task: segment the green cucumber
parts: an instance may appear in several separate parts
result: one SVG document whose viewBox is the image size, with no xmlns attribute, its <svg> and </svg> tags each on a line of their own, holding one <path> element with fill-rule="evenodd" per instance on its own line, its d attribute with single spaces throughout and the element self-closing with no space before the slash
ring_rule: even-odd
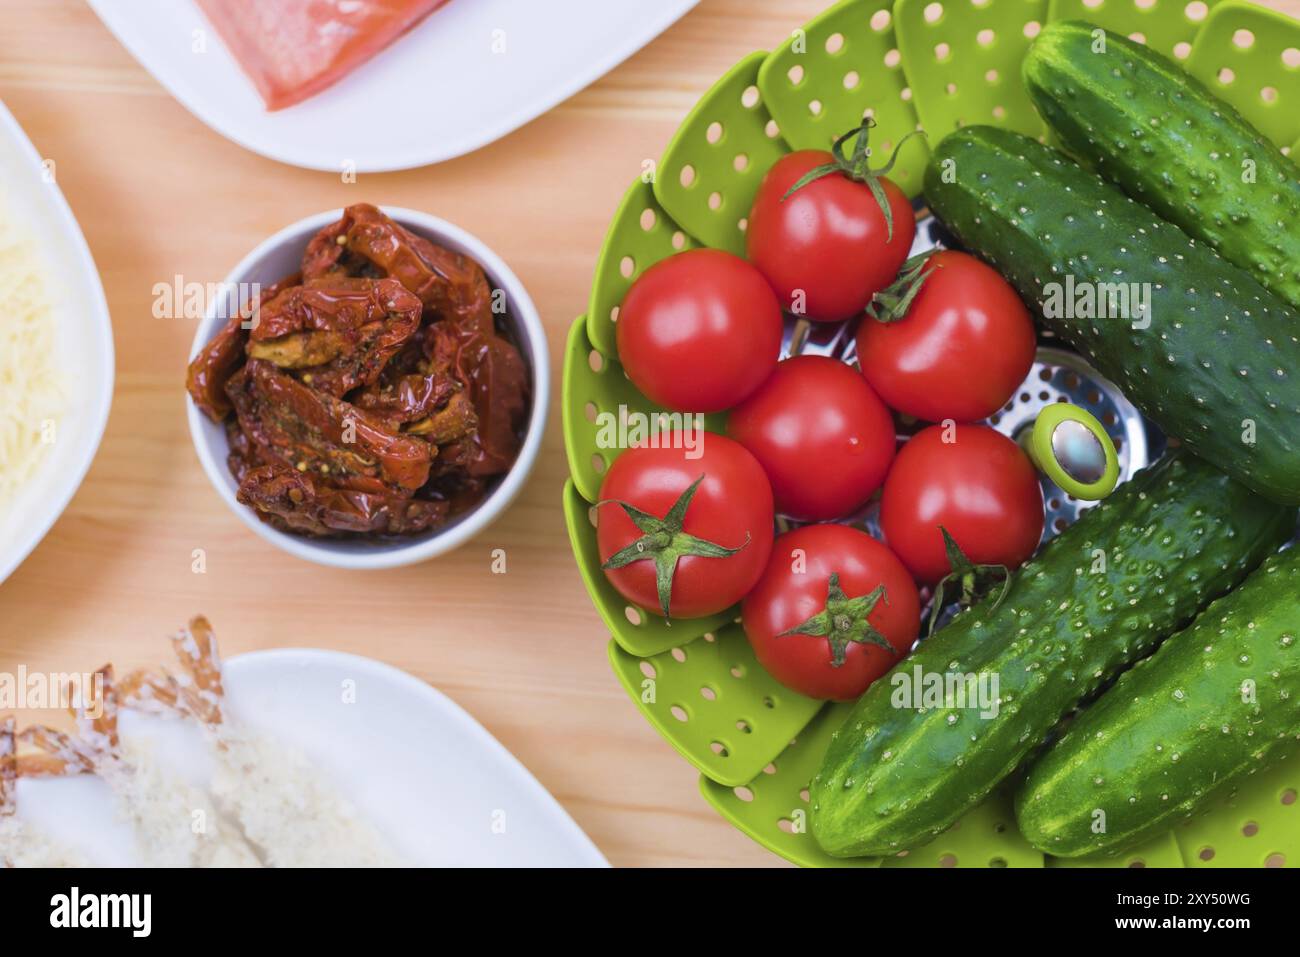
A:
<svg viewBox="0 0 1300 957">
<path fill-rule="evenodd" d="M 1193 456 L 1175 452 L 1137 475 L 1050 542 L 1015 575 L 1001 603 L 985 602 L 963 612 L 868 689 L 833 737 L 811 790 L 811 832 L 826 853 L 841 857 L 890 854 L 928 842 L 983 799 L 1040 745 L 1059 720 L 1123 669 L 1191 619 L 1214 598 L 1232 588 L 1290 535 L 1296 510 L 1272 504 Z M 913 679 L 919 673 L 923 683 L 970 674 L 990 690 L 996 677 L 996 697 L 930 702 Z"/>
<path fill-rule="evenodd" d="M 1118 185 L 1131 196 L 1245 270 L 1276 295 L 1300 309 L 1300 169 L 1228 104 L 1179 66 L 1145 46 L 1079 21 L 1060 21 L 1046 25 L 1030 47 L 1021 70 L 1034 105 L 1068 152 Z"/>
<path fill-rule="evenodd" d="M 1036 848 L 1051 855 L 1071 857 L 1126 848 L 1167 830 L 1233 792 L 1247 778 L 1300 749 L 1300 547 L 1270 558 L 1234 592 L 1210 605 L 1188 629 L 1168 639 L 1155 654 L 1137 664 L 1071 724 L 1066 734 L 1035 763 L 1015 799 L 1021 833 Z"/>
<path fill-rule="evenodd" d="M 969 127 L 950 134 L 938 146 L 926 171 L 925 194 L 933 211 L 970 249 L 996 266 L 1040 313 L 1049 328 L 1086 355 L 1143 413 L 1198 454 L 1267 497 L 1294 505 L 1300 498 L 1300 314 L 1266 290 L 1248 274 L 1063 155 L 1019 134 L 987 127 Z"/>
</svg>

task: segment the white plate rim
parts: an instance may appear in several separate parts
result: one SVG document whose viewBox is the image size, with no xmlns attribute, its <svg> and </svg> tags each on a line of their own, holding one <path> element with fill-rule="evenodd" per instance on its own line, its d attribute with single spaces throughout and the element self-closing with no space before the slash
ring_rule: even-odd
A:
<svg viewBox="0 0 1300 957">
<path fill-rule="evenodd" d="M 574 72 L 566 83 L 554 86 L 546 95 L 509 115 L 500 117 L 473 132 L 435 137 L 425 146 L 371 160 L 357 160 L 357 173 L 379 173 L 405 170 L 431 165 L 471 153 L 517 130 L 589 86 L 652 41 L 698 4 L 700 0 L 655 0 L 663 15 L 645 33 L 628 35 L 623 43 L 608 46 L 605 55 L 583 62 L 584 69 Z M 337 173 L 337 166 L 320 160 L 290 143 L 266 142 L 243 131 L 238 125 L 220 121 L 207 106 L 203 96 L 182 78 L 160 71 L 142 39 L 129 28 L 129 18 L 120 10 L 111 9 L 112 0 L 86 0 L 108 30 L 165 90 L 196 118 L 223 137 L 252 152 L 281 163 L 307 169 Z"/>
<path fill-rule="evenodd" d="M 85 405 L 93 410 L 89 433 L 94 439 L 82 445 L 71 470 L 59 478 L 55 495 L 41 503 L 48 508 L 48 514 L 30 527 L 24 536 L 5 547 L 0 557 L 0 585 L 4 582 L 44 539 L 82 484 L 102 441 L 111 407 L 115 381 L 115 354 L 110 312 L 99 272 L 80 226 L 57 182 L 44 184 L 49 191 L 49 201 L 57 218 L 57 227 L 73 251 L 80 271 L 89 279 L 93 300 L 85 305 L 94 317 L 90 323 L 106 374 L 99 392 L 85 397 Z M 42 167 L 43 159 L 17 120 L 0 100 L 0 138 L 10 139 L 35 171 Z"/>
<path fill-rule="evenodd" d="M 538 808 L 544 808 L 560 833 L 564 833 L 578 855 L 590 866 L 608 868 L 610 864 L 595 844 L 559 802 L 518 758 L 464 708 L 439 689 L 401 669 L 376 659 L 348 652 L 324 649 L 287 647 L 244 652 L 223 661 L 223 680 L 238 682 L 240 671 L 260 668 L 283 669 L 289 673 L 303 666 L 320 665 L 341 666 L 358 675 L 368 674 L 382 681 L 389 681 L 401 686 L 429 704 L 430 708 L 472 737 L 478 747 L 509 774 L 514 785 L 524 792 Z"/>
</svg>

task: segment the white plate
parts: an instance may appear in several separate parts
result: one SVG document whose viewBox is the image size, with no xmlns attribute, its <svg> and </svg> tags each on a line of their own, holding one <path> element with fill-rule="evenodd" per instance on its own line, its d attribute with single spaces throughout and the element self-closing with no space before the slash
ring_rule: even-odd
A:
<svg viewBox="0 0 1300 957">
<path fill-rule="evenodd" d="M 408 863 L 419 866 L 607 867 L 607 862 L 587 836 L 519 761 L 472 717 L 442 693 L 398 669 L 364 657 L 313 649 L 281 649 L 240 655 L 225 662 L 226 712 L 242 725 L 257 728 L 305 754 L 374 825 Z M 107 787 L 96 778 L 20 780 L 17 795 L 19 815 L 94 857 L 96 866 L 135 864 L 129 835 L 114 817 Z M 159 734 L 160 747 L 184 748 L 187 735 Z M 125 721 L 165 723 L 127 713 L 123 721 L 124 732 L 131 732 Z M 344 705 L 341 692 L 349 681 L 356 700 Z"/>
<path fill-rule="evenodd" d="M 178 101 L 213 129 L 250 150 L 285 163 L 317 170 L 375 172 L 422 166 L 465 154 L 504 136 L 563 101 L 618 65 L 696 5 L 696 0 L 453 0 L 331 88 L 293 107 L 271 114 L 192 0 L 88 0 L 115 36 Z M 199 36 L 205 52 L 193 52 Z"/>
<path fill-rule="evenodd" d="M 68 504 L 87 471 L 100 442 L 110 408 L 114 377 L 114 356 L 111 323 L 99 275 L 77 221 L 57 185 L 57 163 L 51 177 L 47 175 L 42 158 L 8 110 L 0 102 L 0 210 L 15 219 L 18 230 L 31 238 L 50 299 L 57 329 L 58 353 L 54 364 L 62 374 L 65 403 L 54 441 L 33 478 L 8 504 L 0 507 L 0 583 L 5 579 L 39 543 Z"/>
</svg>

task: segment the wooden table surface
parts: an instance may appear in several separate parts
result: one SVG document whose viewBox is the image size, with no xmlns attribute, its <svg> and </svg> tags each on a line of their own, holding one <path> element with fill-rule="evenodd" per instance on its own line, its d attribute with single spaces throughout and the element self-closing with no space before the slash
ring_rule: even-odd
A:
<svg viewBox="0 0 1300 957">
<path fill-rule="evenodd" d="M 371 655 L 427 680 L 463 705 L 527 765 L 616 865 L 773 865 L 781 862 L 722 821 L 698 794 L 696 773 L 642 720 L 605 661 L 607 633 L 587 599 L 567 543 L 559 501 L 567 472 L 558 412 L 561 349 L 566 330 L 585 307 L 590 276 L 608 219 L 644 158 L 656 157 L 698 96 L 742 55 L 781 43 L 789 31 L 828 5 L 824 0 L 708 0 L 608 76 L 523 129 L 465 158 L 408 172 L 360 175 L 355 183 L 265 160 L 218 136 L 182 108 L 123 50 L 82 0 L 0 0 L 0 95 L 43 155 L 51 160 L 101 271 L 113 319 L 117 353 L 115 398 L 105 438 L 83 486 L 47 538 L 0 589 L 0 672 L 84 670 L 110 660 L 120 669 L 165 661 L 167 635 L 197 612 L 210 616 L 226 655 L 276 646 L 313 646 Z M 413 567 L 369 574 L 327 569 L 288 557 L 245 528 L 222 503 L 201 471 L 186 428 L 183 374 L 195 323 L 152 317 L 153 285 L 173 278 L 216 282 L 263 237 L 306 214 L 359 201 L 417 207 L 463 225 L 499 251 L 529 288 L 542 314 L 551 346 L 554 388 L 545 443 L 529 486 L 502 520 L 456 554 Z M 491 551 L 506 549 L 507 574 L 491 573 Z M 207 552 L 206 574 L 191 571 L 195 548 Z M 1300 16 L 1300 0 L 1275 0 L 1271 5 Z"/>
</svg>

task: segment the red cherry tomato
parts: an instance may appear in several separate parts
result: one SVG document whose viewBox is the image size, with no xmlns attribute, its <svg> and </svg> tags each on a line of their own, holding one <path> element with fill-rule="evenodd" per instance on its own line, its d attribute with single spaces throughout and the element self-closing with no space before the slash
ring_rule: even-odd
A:
<svg viewBox="0 0 1300 957">
<path fill-rule="evenodd" d="M 659 447 L 634 447 L 617 457 L 602 483 L 597 525 L 598 548 L 607 578 L 625 598 L 648 611 L 676 618 L 695 618 L 714 614 L 735 604 L 749 591 L 766 565 L 775 531 L 771 488 L 758 462 L 740 445 L 721 435 L 705 432 L 692 434 L 693 450 L 678 431 L 659 435 Z M 660 520 L 662 527 L 649 530 L 637 527 L 620 502 Z M 679 526 L 672 526 L 672 510 L 697 481 Z M 666 594 L 660 592 L 659 568 L 666 568 Z"/>
<path fill-rule="evenodd" d="M 617 323 L 617 344 L 620 362 L 634 385 L 653 402 L 674 410 L 706 413 L 728 409 L 754 391 L 768 376 L 778 360 L 784 323 L 778 302 L 761 274 L 745 260 L 720 250 L 698 249 L 676 254 L 651 266 L 632 284 L 620 308 Z"/>
<path fill-rule="evenodd" d="M 890 407 L 924 421 L 977 421 L 990 416 L 1007 402 L 1029 374 L 1037 347 L 1032 317 L 1013 288 L 993 268 L 962 252 L 938 251 L 925 261 L 926 278 L 903 318 L 888 323 L 864 318 L 857 335 L 858 362 L 869 383 Z"/>
<path fill-rule="evenodd" d="M 863 531 L 847 526 L 828 524 L 807 526 L 778 536 L 773 546 L 771 558 L 762 577 L 743 602 L 742 617 L 745 631 L 760 663 L 784 685 L 810 697 L 852 701 L 912 647 L 919 630 L 919 601 L 916 586 L 905 568 L 890 550 Z M 836 666 L 836 646 L 843 656 Z M 871 596 L 879 587 L 884 591 L 872 600 Z"/>
<path fill-rule="evenodd" d="M 920 583 L 937 584 L 950 570 L 940 525 L 947 530 L 967 557 L 975 564 L 1005 565 L 1011 571 L 1025 562 L 1038 546 L 1044 526 L 1043 498 L 1037 472 L 1024 451 L 1013 441 L 988 427 L 976 425 L 926 427 L 903 445 L 886 480 L 881 501 L 881 525 L 887 542 Z"/>
<path fill-rule="evenodd" d="M 770 478 L 778 512 L 803 521 L 827 520 L 849 514 L 866 502 L 883 481 L 896 451 L 893 418 L 860 374 L 850 367 L 832 358 L 808 355 L 785 359 L 757 392 L 730 413 L 727 433 L 754 454 Z"/>
<path fill-rule="evenodd" d="M 805 174 L 832 161 L 832 155 L 826 151 L 804 150 L 787 154 L 770 167 L 759 188 L 749 216 L 747 230 L 747 256 L 766 277 L 784 309 L 817 321 L 841 321 L 862 311 L 875 293 L 891 284 L 909 252 L 916 232 L 911 202 L 889 178 L 879 178 L 893 219 L 891 239 L 882 207 L 867 185 L 836 171 L 785 195 Z"/>
</svg>

